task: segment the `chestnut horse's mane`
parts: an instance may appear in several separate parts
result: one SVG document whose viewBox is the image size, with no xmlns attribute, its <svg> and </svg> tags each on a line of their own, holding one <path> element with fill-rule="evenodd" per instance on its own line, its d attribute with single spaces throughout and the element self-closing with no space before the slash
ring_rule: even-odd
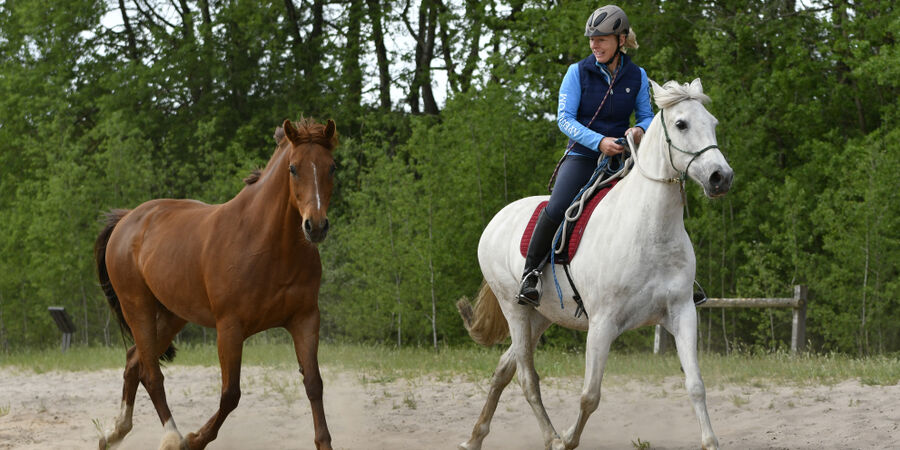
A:
<svg viewBox="0 0 900 450">
<path fill-rule="evenodd" d="M 302 118 L 298 121 L 292 122 L 300 137 L 300 143 L 312 143 L 321 145 L 331 151 L 338 145 L 338 137 L 336 133 L 330 138 L 327 138 L 324 133 L 326 126 L 317 122 L 311 118 Z M 256 182 L 260 179 L 262 173 L 262 169 L 255 169 L 246 177 L 242 180 L 246 185 L 250 185 Z M 286 136 L 283 127 L 277 127 L 273 136 L 279 147 L 283 144 Z"/>
</svg>

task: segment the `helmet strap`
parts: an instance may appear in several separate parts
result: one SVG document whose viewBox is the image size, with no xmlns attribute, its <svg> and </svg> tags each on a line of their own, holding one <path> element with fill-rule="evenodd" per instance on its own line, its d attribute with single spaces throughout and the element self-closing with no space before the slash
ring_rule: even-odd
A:
<svg viewBox="0 0 900 450">
<path fill-rule="evenodd" d="M 613 62 L 621 52 L 621 47 L 617 47 L 617 50 L 609 60 L 603 63 L 604 65 L 609 66 L 609 64 Z"/>
</svg>

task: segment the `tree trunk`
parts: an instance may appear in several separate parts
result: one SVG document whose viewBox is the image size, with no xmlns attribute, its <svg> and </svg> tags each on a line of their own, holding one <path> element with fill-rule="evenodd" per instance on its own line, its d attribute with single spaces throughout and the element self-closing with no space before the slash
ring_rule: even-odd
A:
<svg viewBox="0 0 900 450">
<path fill-rule="evenodd" d="M 127 56 L 132 60 L 138 60 L 139 56 L 137 48 L 136 39 L 125 5 L 124 0 L 119 0 L 118 3 L 125 31 L 127 43 Z"/>
<path fill-rule="evenodd" d="M 858 346 L 860 355 L 867 354 L 869 349 L 868 341 L 867 318 L 867 301 L 868 279 L 870 256 L 870 235 L 868 214 L 866 214 L 865 227 L 864 264 L 862 290 L 860 316 L 860 341 Z"/>
<path fill-rule="evenodd" d="M 290 30 L 290 34 L 293 39 L 295 49 L 299 49 L 303 41 L 300 30 L 299 22 L 297 17 L 296 10 L 293 0 L 285 0 L 286 24 Z"/>
<path fill-rule="evenodd" d="M 437 115 L 440 112 L 434 97 L 432 85 L 431 62 L 433 60 L 435 43 L 437 18 L 439 8 L 439 4 L 432 3 L 428 16 L 428 27 L 427 29 L 423 60 L 419 65 L 422 77 L 422 97 L 425 114 Z"/>
<path fill-rule="evenodd" d="M 83 345 L 87 345 L 89 341 L 88 324 L 88 317 L 87 298 L 85 290 L 83 285 L 81 285 L 82 300 L 83 316 L 83 328 L 82 335 Z"/>
<path fill-rule="evenodd" d="M 430 275 L 431 307 L 431 318 L 433 342 L 434 350 L 437 351 L 436 322 L 436 303 L 435 274 L 433 258 L 433 194 L 430 194 L 428 216 L 428 235 L 429 241 L 428 260 Z"/>
<path fill-rule="evenodd" d="M 395 265 L 394 275 L 395 289 L 395 298 L 398 306 L 397 317 L 397 344 L 398 348 L 402 347 L 402 307 L 400 283 L 400 268 Z M 395 246 L 392 212 L 391 208 L 388 205 L 387 210 L 389 225 L 389 236 L 392 260 L 397 261 L 398 257 Z M 391 187 L 395 184 L 391 183 Z"/>
<path fill-rule="evenodd" d="M 383 11 L 379 0 L 366 0 L 368 5 L 368 11 L 370 20 L 372 27 L 372 37 L 375 46 L 379 77 L 379 90 L 380 109 L 388 112 L 391 108 L 391 96 L 390 92 L 391 84 L 391 79 L 389 71 L 389 63 L 384 39 L 384 35 L 382 21 Z"/>
<path fill-rule="evenodd" d="M 484 12 L 484 3 L 476 0 L 466 0 L 466 15 L 471 21 L 467 33 L 468 37 L 467 42 L 469 49 L 463 68 L 458 76 L 458 88 L 460 92 L 465 92 L 469 90 L 472 80 L 472 76 L 479 60 L 480 42 L 482 34 L 482 20 Z"/>
<path fill-rule="evenodd" d="M 364 17 L 362 0 L 350 0 L 349 14 L 347 28 L 347 41 L 346 57 L 344 61 L 343 73 L 343 77 L 347 84 L 347 89 L 345 97 L 345 101 L 348 105 L 352 105 L 352 109 L 357 112 L 361 106 L 362 98 L 362 70 L 360 58 L 361 51 L 360 47 L 361 39 L 361 23 Z"/>
<path fill-rule="evenodd" d="M 403 16 L 403 20 L 411 36 L 415 41 L 415 65 L 407 99 L 413 114 L 420 114 L 420 91 L 425 114 L 439 114 L 431 84 L 431 63 L 433 56 L 438 6 L 429 0 L 422 0 L 418 13 L 418 31 L 414 31 L 408 20 L 407 13 L 410 5 L 408 1 Z"/>
<path fill-rule="evenodd" d="M 3 312 L 2 308 L 3 304 L 3 297 L 1 292 L 0 295 L 0 349 L 5 353 L 7 350 L 7 346 L 6 333 L 4 324 L 3 319 Z"/>
</svg>

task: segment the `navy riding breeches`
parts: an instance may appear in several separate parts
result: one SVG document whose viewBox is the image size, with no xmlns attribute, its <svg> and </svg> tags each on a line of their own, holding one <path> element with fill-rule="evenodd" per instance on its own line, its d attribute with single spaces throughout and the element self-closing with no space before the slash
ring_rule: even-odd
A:
<svg viewBox="0 0 900 450">
<path fill-rule="evenodd" d="M 597 167 L 597 159 L 585 157 L 575 154 L 569 154 L 563 161 L 559 169 L 551 195 L 546 210 L 549 217 L 556 223 L 561 223 L 564 218 L 565 211 L 582 188 L 590 179 Z"/>
</svg>

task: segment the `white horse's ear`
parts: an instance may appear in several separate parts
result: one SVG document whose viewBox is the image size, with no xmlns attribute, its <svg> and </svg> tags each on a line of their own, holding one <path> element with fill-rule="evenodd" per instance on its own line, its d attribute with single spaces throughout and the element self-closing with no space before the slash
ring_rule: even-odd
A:
<svg viewBox="0 0 900 450">
<path fill-rule="evenodd" d="M 703 93 L 703 90 L 700 78 L 695 78 L 691 83 L 691 87 L 699 93 Z"/>
<path fill-rule="evenodd" d="M 663 88 L 654 81 L 653 80 L 648 78 L 651 88 L 653 100 L 655 101 L 657 100 L 657 96 L 662 93 L 663 89 Z M 656 106 L 659 106 L 658 102 Z"/>
</svg>

